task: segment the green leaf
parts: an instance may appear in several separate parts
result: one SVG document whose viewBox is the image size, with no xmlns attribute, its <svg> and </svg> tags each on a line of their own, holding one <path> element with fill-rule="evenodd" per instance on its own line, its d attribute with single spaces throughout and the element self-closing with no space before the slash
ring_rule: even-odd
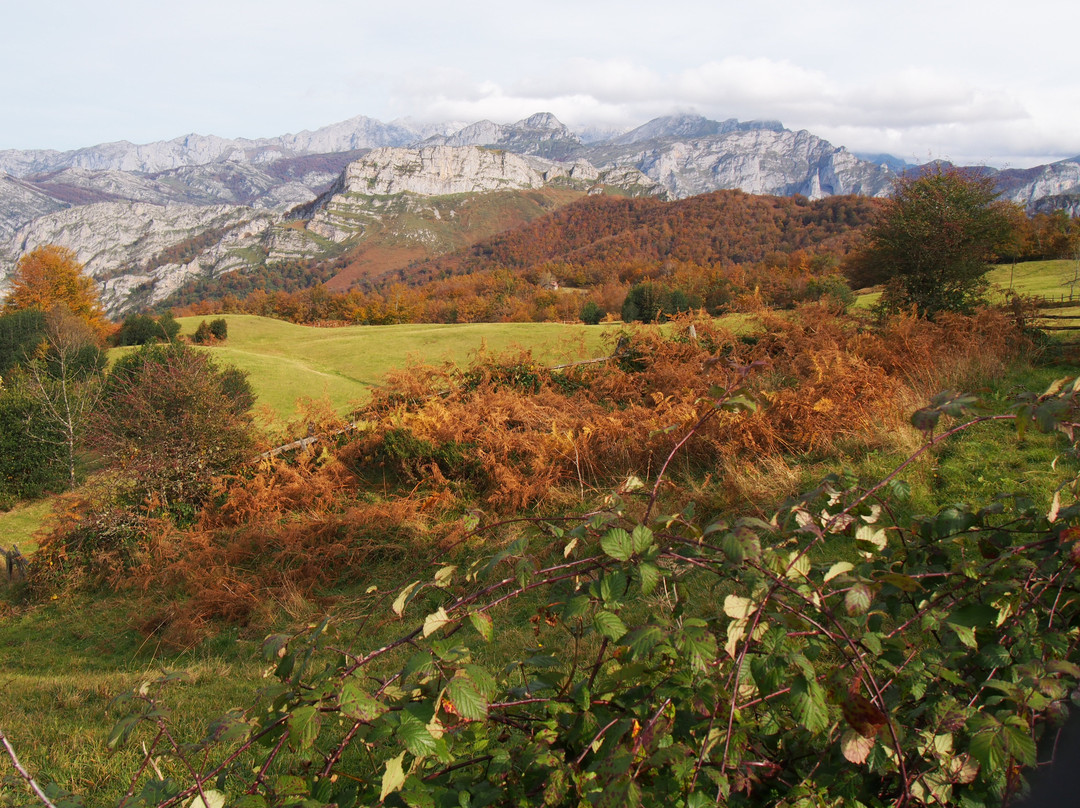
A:
<svg viewBox="0 0 1080 808">
<path fill-rule="evenodd" d="M 629 561 L 634 551 L 633 540 L 630 534 L 621 528 L 612 528 L 601 539 L 601 549 L 610 557 L 622 561 Z"/>
<path fill-rule="evenodd" d="M 889 481 L 886 487 L 888 492 L 891 497 L 900 502 L 907 502 L 911 496 L 911 487 L 909 483 L 903 480 L 894 479 Z"/>
<path fill-rule="evenodd" d="M 126 742 L 137 725 L 143 716 L 142 713 L 132 713 L 117 721 L 109 735 L 107 745 L 109 749 L 114 749 Z"/>
<path fill-rule="evenodd" d="M 422 721 L 407 711 L 401 711 L 399 715 L 400 723 L 395 732 L 395 736 L 402 745 L 413 755 L 417 758 L 422 758 L 435 753 L 437 748 L 435 739 Z"/>
<path fill-rule="evenodd" d="M 475 683 L 468 677 L 459 671 L 447 685 L 446 693 L 460 716 L 472 720 L 480 720 L 487 717 L 488 702 L 479 691 Z"/>
<path fill-rule="evenodd" d="M 310 748 L 318 734 L 319 726 L 319 715 L 317 709 L 313 704 L 297 708 L 293 711 L 288 720 L 289 732 L 289 745 L 295 752 Z"/>
<path fill-rule="evenodd" d="M 824 689 L 819 685 L 815 679 L 808 679 L 800 675 L 792 683 L 790 695 L 795 716 L 799 723 L 812 733 L 818 733 L 824 731 L 830 724 Z"/>
<path fill-rule="evenodd" d="M 262 647 L 263 653 L 263 657 L 265 661 L 272 662 L 286 655 L 288 642 L 292 639 L 291 635 L 281 634 L 276 634 L 268 636 L 264 641 Z"/>
<path fill-rule="evenodd" d="M 491 642 L 493 635 L 493 620 L 486 612 L 469 612 L 469 619 L 473 626 L 486 642 Z"/>
<path fill-rule="evenodd" d="M 623 644 L 630 648 L 635 658 L 641 658 L 647 656 L 658 643 L 662 640 L 664 635 L 660 628 L 650 625 L 640 627 L 627 634 Z"/>
<path fill-rule="evenodd" d="M 398 790 L 402 786 L 405 781 L 405 774 L 403 770 L 403 761 L 405 753 L 404 751 L 395 758 L 388 760 L 383 775 L 381 784 L 380 801 L 384 801 L 388 795 Z"/>
<path fill-rule="evenodd" d="M 1007 753 L 1014 759 L 1024 766 L 1033 766 L 1037 761 L 1037 749 L 1029 729 L 1022 718 L 1018 716 L 1010 716 L 1005 722 L 1003 729 L 1003 739 Z"/>
<path fill-rule="evenodd" d="M 998 608 L 984 604 L 975 603 L 964 606 L 953 611 L 945 620 L 955 625 L 976 628 L 989 628 L 995 624 L 998 614 Z"/>
<path fill-rule="evenodd" d="M 633 553 L 640 555 L 652 546 L 654 539 L 653 532 L 647 527 L 643 525 L 637 525 L 634 529 L 631 535 L 631 544 Z"/>
<path fill-rule="evenodd" d="M 930 432 L 935 428 L 941 415 L 941 411 L 934 407 L 927 407 L 915 411 L 911 417 L 911 424 L 917 429 L 923 432 Z"/>
<path fill-rule="evenodd" d="M 612 612 L 605 610 L 598 610 L 593 619 L 595 629 L 602 635 L 613 641 L 617 641 L 627 633 L 627 628 L 619 616 Z"/>
<path fill-rule="evenodd" d="M 352 681 L 347 681 L 342 688 L 340 696 L 340 708 L 342 713 L 351 718 L 362 721 L 373 721 L 387 711 L 387 707 L 366 693 Z"/>
<path fill-rule="evenodd" d="M 949 622 L 947 624 L 956 634 L 963 645 L 976 650 L 978 649 L 974 627 L 960 625 Z"/>
<path fill-rule="evenodd" d="M 641 584 L 642 594 L 648 596 L 655 590 L 661 579 L 661 572 L 659 568 L 651 562 L 642 562 L 638 567 L 638 572 Z"/>
</svg>

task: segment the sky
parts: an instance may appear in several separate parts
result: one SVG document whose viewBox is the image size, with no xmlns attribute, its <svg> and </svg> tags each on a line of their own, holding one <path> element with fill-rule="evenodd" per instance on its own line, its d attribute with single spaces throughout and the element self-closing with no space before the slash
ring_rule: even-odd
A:
<svg viewBox="0 0 1080 808">
<path fill-rule="evenodd" d="M 570 127 L 627 130 L 660 115 L 691 112 L 715 119 L 774 119 L 860 153 L 888 153 L 919 164 L 931 159 L 1019 168 L 1080 155 L 1080 79 L 1077 75 L 1075 35 L 1080 29 L 1080 2 L 1057 0 L 954 2 L 950 0 L 757 0 L 544 0 L 532 3 L 482 0 L 380 2 L 361 0 L 184 0 L 178 3 L 116 0 L 0 0 L 0 74 L 7 77 L 0 108 L 0 149 L 71 149 L 119 140 L 146 143 L 189 134 L 258 138 L 315 129 L 362 114 L 380 120 L 513 122 L 536 112 L 551 112 Z"/>
</svg>

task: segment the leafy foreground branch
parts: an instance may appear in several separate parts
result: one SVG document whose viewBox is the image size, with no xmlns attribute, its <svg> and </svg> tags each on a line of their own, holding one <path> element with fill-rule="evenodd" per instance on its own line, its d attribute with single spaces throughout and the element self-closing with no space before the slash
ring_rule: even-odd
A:
<svg viewBox="0 0 1080 808">
<path fill-rule="evenodd" d="M 442 805 L 903 806 L 1006 804 L 1023 789 L 1022 771 L 1050 751 L 1080 677 L 1080 586 L 1080 505 L 1060 505 L 1076 489 L 1063 486 L 1047 514 L 1016 493 L 982 506 L 958 504 L 933 515 L 899 518 L 909 490 L 896 473 L 867 488 L 837 476 L 786 505 L 772 520 L 701 521 L 691 509 L 654 517 L 657 495 L 634 480 L 571 528 L 546 524 L 468 569 L 450 565 L 400 590 L 390 610 L 413 625 L 385 646 L 366 651 L 326 620 L 295 635 L 271 635 L 263 646 L 273 676 L 252 707 L 218 718 L 196 744 L 177 739 L 155 683 L 148 683 L 116 705 L 120 717 L 109 742 L 116 747 L 141 734 L 144 748 L 121 806 L 139 806 Z M 1080 381 L 1068 380 L 1018 400 L 1010 413 L 970 417 L 973 398 L 944 392 L 911 419 L 928 436 L 917 456 L 988 420 L 1013 420 L 1018 428 L 1074 435 Z M 754 407 L 740 390 L 719 396 L 676 446 L 676 450 L 716 412 Z M 63 808 L 78 801 L 54 788 L 39 797 Z M 645 498 L 646 524 L 630 518 L 634 497 Z M 943 418 L 962 419 L 940 432 Z"/>
</svg>

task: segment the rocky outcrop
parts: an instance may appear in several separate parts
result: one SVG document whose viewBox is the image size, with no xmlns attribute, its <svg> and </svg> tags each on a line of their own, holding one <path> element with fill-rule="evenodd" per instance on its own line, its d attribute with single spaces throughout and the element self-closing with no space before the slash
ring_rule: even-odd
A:
<svg viewBox="0 0 1080 808">
<path fill-rule="evenodd" d="M 677 198 L 720 189 L 819 198 L 834 194 L 887 195 L 899 163 L 881 154 L 865 160 L 804 131 L 793 132 L 774 121 L 715 121 L 695 115 L 663 116 L 618 136 L 593 131 L 584 139 L 546 112 L 510 124 L 491 123 L 424 125 L 405 120 L 387 124 L 361 116 L 316 130 L 262 139 L 233 139 L 195 135 L 144 145 L 119 142 L 70 151 L 0 151 L 0 200 L 0 283 L 22 251 L 48 241 L 72 247 L 104 286 L 111 313 L 159 300 L 187 278 L 277 261 L 315 258 L 332 254 L 375 233 L 396 243 L 449 250 L 460 237 L 448 223 L 461 205 L 452 198 L 503 191 L 528 191 L 554 185 L 592 193 L 607 189 Z M 1080 213 L 1080 162 L 1079 158 L 1023 171 L 993 172 L 1003 194 L 1034 211 L 1061 209 Z"/>
<path fill-rule="evenodd" d="M 1072 216 L 1080 206 L 1080 156 L 1027 170 L 1003 170 L 994 175 L 994 179 L 1004 198 L 1022 205 L 1030 212 L 1047 212 L 1064 207 Z"/>
<path fill-rule="evenodd" d="M 428 138 L 423 145 L 468 146 L 484 146 L 556 160 L 569 160 L 581 155 L 583 148 L 582 140 L 550 113 L 538 113 L 513 124 L 501 125 L 486 120 L 467 126 L 448 136 Z"/>
<path fill-rule="evenodd" d="M 62 209 L 68 205 L 29 184 L 9 176 L 0 175 L 0 243 L 10 239 L 19 228 L 34 219 Z"/>
<path fill-rule="evenodd" d="M 105 202 L 70 208 L 40 217 L 18 229 L 15 234 L 0 245 L 0 278 L 8 277 L 20 255 L 43 244 L 56 244 L 73 249 L 89 275 L 103 282 L 103 301 L 109 314 L 119 314 L 132 305 L 129 296 L 134 288 L 145 285 L 149 288 L 145 303 L 164 298 L 192 272 L 214 274 L 247 264 L 243 261 L 230 259 L 240 248 L 258 246 L 261 233 L 277 219 L 275 214 L 234 206 L 157 205 L 140 202 Z M 181 265 L 161 259 L 171 249 L 178 254 L 197 253 Z M 191 244 L 193 236 L 212 233 L 214 238 L 204 247 Z"/>
<path fill-rule="evenodd" d="M 805 131 L 792 132 L 772 123 L 741 125 L 732 121 L 717 124 L 691 115 L 654 121 L 610 143 L 592 148 L 588 154 L 593 161 L 604 166 L 637 168 L 664 188 L 672 197 L 681 198 L 718 189 L 739 189 L 751 193 L 784 195 L 801 194 L 814 200 L 829 195 L 854 193 L 875 196 L 887 194 L 891 186 L 892 174 L 885 168 L 862 160 Z M 694 133 L 692 137 L 683 137 L 685 132 Z"/>
<path fill-rule="evenodd" d="M 656 184 L 632 167 L 618 167 L 602 172 L 586 161 L 562 163 L 510 152 L 471 146 L 429 146 L 412 149 L 376 149 L 347 167 L 338 181 L 318 203 L 303 213 L 309 231 L 336 243 L 362 236 L 366 229 L 381 218 L 385 206 L 399 208 L 401 203 L 390 201 L 402 196 L 435 197 L 542 188 L 547 185 L 566 185 L 584 191 L 598 184 L 612 185 L 632 194 L 647 194 L 659 190 Z"/>
</svg>

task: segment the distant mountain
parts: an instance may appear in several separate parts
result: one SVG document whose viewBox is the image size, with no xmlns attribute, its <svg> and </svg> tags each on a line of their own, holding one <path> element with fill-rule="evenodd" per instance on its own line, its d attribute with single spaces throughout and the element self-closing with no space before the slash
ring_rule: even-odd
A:
<svg viewBox="0 0 1080 808">
<path fill-rule="evenodd" d="M 584 154 L 590 161 L 599 166 L 633 166 L 664 187 L 672 198 L 682 198 L 719 189 L 738 189 L 753 193 L 781 195 L 801 194 L 815 200 L 825 196 L 856 193 L 871 196 L 885 195 L 891 186 L 892 175 L 887 168 L 863 161 L 841 148 L 837 148 L 806 131 L 791 132 L 775 121 L 740 122 L 733 119 L 718 123 L 699 116 L 681 115 L 659 118 L 610 141 L 592 145 Z"/>
<path fill-rule="evenodd" d="M 482 146 L 501 149 L 522 154 L 528 154 L 555 160 L 573 159 L 581 153 L 583 144 L 581 139 L 549 113 L 539 113 L 512 124 L 500 125 L 486 120 L 469 125 L 448 136 L 437 136 L 426 139 L 423 145 L 466 146 Z"/>
<path fill-rule="evenodd" d="M 111 315 L 159 301 L 185 280 L 285 262 L 333 259 L 370 273 L 402 266 L 408 255 L 424 258 L 474 241 L 462 220 L 440 222 L 438 216 L 482 218 L 484 235 L 518 225 L 584 194 L 600 192 L 679 199 L 722 189 L 819 199 L 834 195 L 882 196 L 889 192 L 896 171 L 910 167 L 886 155 L 855 155 L 805 131 L 790 131 L 775 121 L 716 121 L 688 113 L 657 118 L 625 133 L 572 131 L 549 113 L 539 113 L 513 123 L 419 123 L 406 118 L 387 124 L 361 115 L 317 130 L 258 139 L 229 139 L 194 134 L 152 144 L 110 143 L 69 151 L 0 151 L 0 287 L 21 253 L 47 241 L 71 247 L 104 286 Z M 996 172 L 995 180 L 1006 195 L 1033 210 L 1080 210 L 1080 162 L 1079 158 L 1027 170 Z M 482 205 L 466 204 L 466 199 L 497 194 Z M 379 250 L 364 248 L 378 234 Z"/>
<path fill-rule="evenodd" d="M 267 164 L 286 157 L 320 153 L 342 152 L 386 146 L 398 146 L 414 142 L 420 138 L 421 131 L 401 124 L 386 124 L 360 115 L 345 121 L 315 130 L 262 139 L 230 139 L 192 134 L 170 140 L 141 145 L 121 141 L 64 152 L 0 150 L 0 171 L 19 178 L 73 167 L 95 171 L 114 170 L 144 173 L 154 173 L 182 167 L 228 162 Z"/>
<path fill-rule="evenodd" d="M 995 183 L 1005 198 L 1020 203 L 1031 212 L 1049 213 L 1055 210 L 1064 209 L 1072 216 L 1080 215 L 1080 156 L 1028 169 L 1006 169 L 995 174 Z"/>
</svg>

